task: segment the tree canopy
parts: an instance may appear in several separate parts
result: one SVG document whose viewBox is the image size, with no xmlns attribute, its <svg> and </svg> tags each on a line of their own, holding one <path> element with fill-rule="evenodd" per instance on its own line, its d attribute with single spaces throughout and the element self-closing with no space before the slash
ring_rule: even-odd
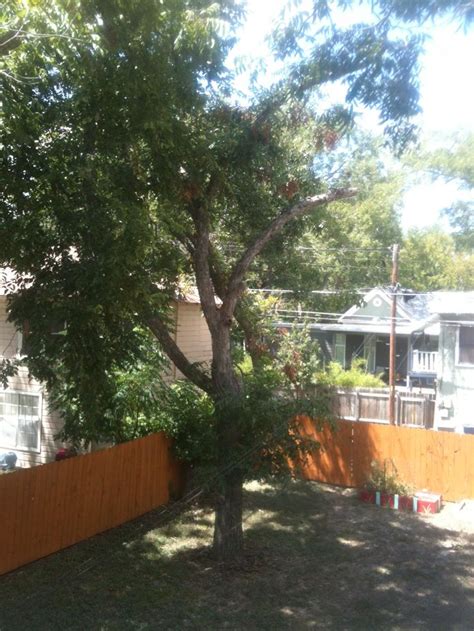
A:
<svg viewBox="0 0 474 631">
<path fill-rule="evenodd" d="M 474 290 L 474 256 L 465 252 L 457 252 L 454 237 L 439 228 L 434 227 L 425 229 L 412 229 L 406 236 L 400 254 L 400 281 L 402 285 L 419 291 L 456 290 Z"/>
<path fill-rule="evenodd" d="M 372 2 L 374 20 L 341 28 L 331 19 L 332 8 L 358 8 L 359 2 L 314 2 L 312 13 L 284 28 L 275 38 L 275 54 L 292 57 L 287 77 L 245 106 L 235 104 L 224 62 L 242 9 L 232 0 L 81 0 L 54 0 L 46 4 L 9 2 L 4 9 L 7 27 L 1 37 L 2 138 L 0 212 L 0 263 L 17 271 L 20 289 L 10 295 L 10 316 L 18 326 L 30 320 L 29 363 L 31 370 L 53 388 L 60 374 L 67 376 L 68 394 L 83 411 L 89 436 L 103 431 L 104 410 L 114 370 L 138 360 L 144 333 L 154 336 L 165 353 L 192 382 L 211 396 L 215 405 L 216 463 L 225 470 L 217 499 L 215 546 L 220 558 L 229 559 L 242 548 L 242 443 L 271 433 L 271 417 L 259 403 L 252 416 L 245 388 L 258 392 L 266 410 L 274 410 L 270 385 L 263 380 L 246 385 L 233 365 L 230 329 L 238 326 L 247 334 L 251 328 L 240 302 L 254 261 L 272 243 L 289 241 L 304 228 L 314 232 L 332 204 L 356 195 L 349 177 L 333 183 L 322 178 L 312 152 L 295 144 L 292 139 L 306 128 L 323 138 L 322 149 L 351 125 L 351 107 L 361 105 L 378 110 L 390 139 L 401 148 L 413 134 L 412 116 L 418 112 L 417 63 L 423 40 L 419 34 L 409 35 L 399 29 L 400 23 L 416 25 L 447 11 L 466 22 L 474 17 L 465 2 L 422 0 L 414 4 L 401 0 Z M 168 331 L 168 306 L 182 277 L 195 279 L 214 348 L 210 373 L 188 362 Z M 319 87 L 338 81 L 347 85 L 346 103 L 328 111 L 316 98 Z M 342 212 L 345 230 L 352 230 L 350 214 Z M 372 210 L 366 207 L 365 217 L 370 224 Z M 311 40 L 309 53 L 301 44 Z"/>
<path fill-rule="evenodd" d="M 414 163 L 415 167 L 432 178 L 457 182 L 462 190 L 469 191 L 474 191 L 474 134 L 471 133 L 456 139 L 450 148 L 442 148 L 430 151 L 425 150 L 415 156 Z M 471 194 L 471 199 L 460 199 L 444 210 L 444 214 L 448 219 L 453 230 L 453 234 L 458 250 L 474 253 L 474 202 Z"/>
</svg>

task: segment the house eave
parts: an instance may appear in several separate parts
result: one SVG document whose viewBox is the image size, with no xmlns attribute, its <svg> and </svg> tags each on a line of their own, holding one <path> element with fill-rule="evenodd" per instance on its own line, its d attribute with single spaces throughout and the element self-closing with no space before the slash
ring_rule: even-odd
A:
<svg viewBox="0 0 474 631">
<path fill-rule="evenodd" d="M 389 335 L 390 331 L 390 327 L 386 325 L 375 325 L 369 324 L 365 325 L 349 324 L 304 323 L 306 324 L 280 321 L 275 324 L 276 327 L 287 328 L 297 327 L 298 328 L 306 328 L 311 331 L 320 331 L 373 334 L 373 333 Z M 397 328 L 397 335 L 409 335 L 411 332 L 411 328 L 401 326 Z"/>
<path fill-rule="evenodd" d="M 372 323 L 363 324 L 347 323 L 298 323 L 292 322 L 280 321 L 275 323 L 275 327 L 288 328 L 296 327 L 299 328 L 306 328 L 311 331 L 331 332 L 365 334 L 369 334 L 390 335 L 390 325 L 387 323 L 380 324 Z M 435 336 L 439 336 L 439 323 L 427 322 L 418 322 L 414 323 L 397 325 L 396 330 L 397 336 L 408 336 L 417 332 Z"/>
</svg>

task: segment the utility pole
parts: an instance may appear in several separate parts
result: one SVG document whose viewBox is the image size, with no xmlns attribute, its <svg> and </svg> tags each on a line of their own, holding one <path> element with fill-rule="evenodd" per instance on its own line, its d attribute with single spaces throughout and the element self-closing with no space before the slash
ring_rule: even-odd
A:
<svg viewBox="0 0 474 631">
<path fill-rule="evenodd" d="M 395 381 L 396 359 L 396 326 L 397 304 L 398 277 L 399 263 L 399 245 L 395 243 L 392 247 L 392 268 L 391 283 L 392 293 L 391 316 L 390 339 L 389 375 L 389 416 L 390 424 L 395 424 Z"/>
</svg>

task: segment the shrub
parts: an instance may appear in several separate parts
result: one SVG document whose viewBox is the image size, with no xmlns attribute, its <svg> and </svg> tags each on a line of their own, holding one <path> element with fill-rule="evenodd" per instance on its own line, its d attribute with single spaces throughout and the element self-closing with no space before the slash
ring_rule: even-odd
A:
<svg viewBox="0 0 474 631">
<path fill-rule="evenodd" d="M 411 487 L 407 484 L 399 480 L 396 468 L 391 460 L 384 460 L 383 465 L 376 461 L 371 462 L 371 473 L 366 485 L 367 490 L 378 491 L 388 494 L 410 495 L 412 491 Z"/>
<path fill-rule="evenodd" d="M 215 461 L 216 449 L 215 412 L 214 405 L 210 397 L 201 391 L 189 381 L 181 380 L 164 389 L 155 420 L 155 431 L 163 431 L 174 440 L 176 456 L 182 460 L 202 466 L 206 466 Z"/>
<path fill-rule="evenodd" d="M 357 358 L 352 363 L 351 368 L 346 370 L 337 362 L 332 362 L 322 371 L 318 371 L 315 376 L 316 383 L 319 385 L 330 386 L 335 386 L 347 388 L 360 387 L 381 388 L 386 386 L 380 376 L 366 372 L 366 360 L 362 358 Z"/>
</svg>

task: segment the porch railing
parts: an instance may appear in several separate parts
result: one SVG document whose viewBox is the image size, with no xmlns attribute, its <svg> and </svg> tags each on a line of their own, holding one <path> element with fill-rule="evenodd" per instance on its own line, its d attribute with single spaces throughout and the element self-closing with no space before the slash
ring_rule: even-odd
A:
<svg viewBox="0 0 474 631">
<path fill-rule="evenodd" d="M 412 364 L 411 371 L 414 372 L 427 373 L 431 373 L 436 374 L 437 370 L 437 362 L 438 354 L 437 352 L 427 351 L 414 350 L 412 354 Z"/>
</svg>

